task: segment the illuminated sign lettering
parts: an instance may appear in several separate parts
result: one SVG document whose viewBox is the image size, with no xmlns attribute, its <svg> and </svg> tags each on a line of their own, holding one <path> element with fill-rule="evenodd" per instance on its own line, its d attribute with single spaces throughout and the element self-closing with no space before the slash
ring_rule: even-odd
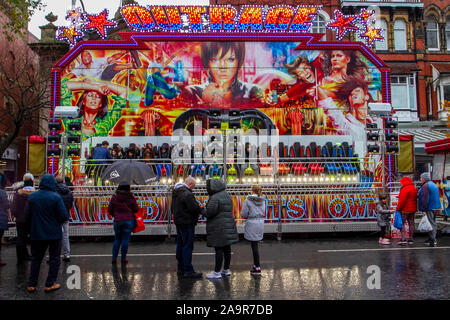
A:
<svg viewBox="0 0 450 320">
<path fill-rule="evenodd" d="M 135 4 L 122 6 L 120 11 L 124 20 L 130 29 L 139 32 L 162 31 L 173 32 L 308 32 L 322 6 L 300 6 L 294 7 L 282 5 L 265 8 L 264 6 L 252 5 L 243 6 L 239 14 L 234 7 L 228 5 L 198 6 L 142 6 Z M 104 40 L 107 36 L 106 28 L 117 28 L 117 22 L 108 19 L 108 11 L 105 10 L 98 14 L 81 14 L 80 10 L 76 9 L 68 11 L 66 18 L 72 25 L 58 28 L 57 40 L 66 40 L 73 47 L 87 30 L 95 30 Z M 334 13 L 334 20 L 326 24 L 328 28 L 336 31 L 337 37 L 340 41 L 347 32 L 359 32 L 359 36 L 366 39 L 366 43 L 370 46 L 376 41 L 384 40 L 381 34 L 382 29 L 374 27 L 375 18 L 373 13 L 362 8 L 359 15 L 345 15 L 337 9 Z"/>
</svg>

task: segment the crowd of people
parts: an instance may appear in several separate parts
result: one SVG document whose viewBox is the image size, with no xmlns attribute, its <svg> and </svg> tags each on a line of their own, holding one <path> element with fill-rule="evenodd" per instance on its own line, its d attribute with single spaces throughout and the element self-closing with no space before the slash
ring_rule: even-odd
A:
<svg viewBox="0 0 450 320">
<path fill-rule="evenodd" d="M 69 225 L 71 208 L 73 204 L 73 195 L 64 177 L 46 174 L 40 180 L 38 191 L 34 185 L 34 176 L 28 172 L 23 178 L 23 182 L 15 184 L 15 192 L 11 204 L 5 191 L 0 187 L 0 239 L 8 228 L 8 219 L 10 212 L 16 221 L 17 239 L 16 244 L 17 264 L 21 265 L 26 261 L 31 260 L 27 291 L 36 292 L 41 264 L 48 250 L 49 269 L 44 291 L 49 292 L 59 289 L 60 285 L 56 282 L 62 253 L 63 261 L 70 262 Z M 215 269 L 205 276 L 209 279 L 218 279 L 231 276 L 231 246 L 239 241 L 239 237 L 233 212 L 233 201 L 226 189 L 225 183 L 220 179 L 207 179 L 206 188 L 209 198 L 206 204 L 199 204 L 193 193 L 196 183 L 196 178 L 189 176 L 184 181 L 176 184 L 172 192 L 171 211 L 173 215 L 177 234 L 176 251 L 177 275 L 187 278 L 202 278 L 203 274 L 195 271 L 192 262 L 196 224 L 202 216 L 206 219 L 207 246 L 215 248 Z M 403 177 L 400 181 L 402 185 L 395 214 L 400 214 L 403 224 L 399 245 L 413 244 L 415 224 L 414 217 L 418 212 L 427 217 L 432 228 L 428 233 L 429 237 L 425 244 L 432 247 L 436 247 L 436 218 L 442 208 L 437 185 L 431 180 L 430 173 L 426 172 L 421 175 L 421 185 L 418 191 L 410 177 Z M 113 218 L 113 226 L 115 237 L 112 250 L 112 263 L 116 264 L 120 253 L 120 260 L 122 264 L 128 263 L 127 254 L 131 235 L 136 225 L 136 217 L 139 207 L 128 182 L 122 181 L 117 188 L 109 203 L 108 212 Z M 253 258 L 253 265 L 250 271 L 251 275 L 261 275 L 261 268 L 258 244 L 263 238 L 266 213 L 266 200 L 259 185 L 253 185 L 241 208 L 241 217 L 247 220 L 244 225 L 244 239 L 249 241 Z M 378 224 L 381 228 L 379 242 L 382 246 L 390 243 L 391 228 L 390 224 L 392 212 L 389 207 L 387 194 L 380 194 L 376 207 Z M 0 244 L 0 266 L 7 265 L 1 258 L 1 241 Z M 31 254 L 27 249 L 31 242 Z"/>
<path fill-rule="evenodd" d="M 391 234 L 391 222 L 390 220 L 391 214 L 400 214 L 402 223 L 401 234 L 401 238 L 397 245 L 410 245 L 414 243 L 415 221 L 416 212 L 420 212 L 422 216 L 426 216 L 432 228 L 428 233 L 428 238 L 425 244 L 434 248 L 437 244 L 436 238 L 437 228 L 436 220 L 437 216 L 442 209 L 439 193 L 439 188 L 431 179 L 430 173 L 425 172 L 420 175 L 421 186 L 418 191 L 415 186 L 412 179 L 406 176 L 400 179 L 402 186 L 399 194 L 398 203 L 394 213 L 389 209 L 388 202 L 388 195 L 384 194 L 379 194 L 379 200 L 377 204 L 377 222 L 380 228 L 380 233 L 379 244 L 386 245 L 392 244 L 389 239 Z M 408 230 L 406 227 L 408 224 Z"/>
</svg>

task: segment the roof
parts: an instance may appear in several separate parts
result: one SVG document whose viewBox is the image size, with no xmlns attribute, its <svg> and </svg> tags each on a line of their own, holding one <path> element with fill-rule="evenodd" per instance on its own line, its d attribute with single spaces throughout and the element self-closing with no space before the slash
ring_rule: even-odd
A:
<svg viewBox="0 0 450 320">
<path fill-rule="evenodd" d="M 388 66 L 391 70 L 391 74 L 410 74 L 414 72 L 415 71 L 421 71 L 421 70 L 417 63 L 413 62 L 399 62 L 397 61 L 393 62 L 385 61 Z"/>
<path fill-rule="evenodd" d="M 450 63 L 446 64 L 447 63 L 432 63 L 432 66 L 438 70 L 440 74 L 450 74 Z"/>
<path fill-rule="evenodd" d="M 447 138 L 445 132 L 450 133 L 450 130 L 446 129 L 442 130 L 438 130 L 426 129 L 421 128 L 421 129 L 398 129 L 399 135 L 413 135 L 415 144 L 424 144 L 431 141 L 437 140 L 441 140 Z"/>
</svg>

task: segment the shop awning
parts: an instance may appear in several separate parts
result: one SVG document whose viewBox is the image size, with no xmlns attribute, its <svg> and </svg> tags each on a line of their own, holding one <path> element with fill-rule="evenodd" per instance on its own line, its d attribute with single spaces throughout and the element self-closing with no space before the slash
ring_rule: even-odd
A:
<svg viewBox="0 0 450 320">
<path fill-rule="evenodd" d="M 450 153 L 450 138 L 434 141 L 432 141 L 425 143 L 425 149 L 427 153 L 432 153 L 430 154 L 437 153 Z"/>
<path fill-rule="evenodd" d="M 417 63 L 413 62 L 386 62 L 391 71 L 391 74 L 412 74 L 412 73 L 417 71 L 421 71 Z"/>
<path fill-rule="evenodd" d="M 424 144 L 431 141 L 440 140 L 447 138 L 446 134 L 442 131 L 429 129 L 398 129 L 399 135 L 413 135 L 414 137 L 415 144 L 416 146 L 422 144 Z"/>
</svg>

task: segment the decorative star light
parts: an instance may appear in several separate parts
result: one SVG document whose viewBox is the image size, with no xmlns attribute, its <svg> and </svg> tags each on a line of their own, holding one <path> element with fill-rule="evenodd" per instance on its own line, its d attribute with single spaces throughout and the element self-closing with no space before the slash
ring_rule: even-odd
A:
<svg viewBox="0 0 450 320">
<path fill-rule="evenodd" d="M 370 19 L 371 21 L 374 13 L 374 11 L 368 11 L 365 9 L 361 9 L 361 11 L 358 17 L 360 18 L 363 23 L 367 23 Z"/>
<path fill-rule="evenodd" d="M 58 27 L 58 32 L 57 39 L 60 40 L 64 40 L 68 41 L 71 46 L 75 45 L 75 44 L 79 38 L 80 39 L 83 35 L 83 33 L 78 30 L 77 30 L 75 25 L 72 25 L 68 27 Z"/>
<path fill-rule="evenodd" d="M 73 24 L 79 24 L 82 19 L 83 15 L 81 9 L 82 8 L 78 8 L 74 9 L 67 11 L 66 20 L 72 21 L 70 22 Z"/>
<path fill-rule="evenodd" d="M 353 23 L 358 17 L 359 16 L 351 15 L 343 15 L 339 10 L 335 10 L 334 14 L 335 18 L 336 19 L 332 21 L 326 25 L 327 28 L 332 29 L 336 29 L 337 33 L 336 37 L 337 35 L 338 40 L 342 40 L 343 36 L 349 31 L 354 32 L 359 30 L 359 27 L 353 24 Z"/>
<path fill-rule="evenodd" d="M 113 28 L 117 27 L 117 23 L 113 21 L 107 19 L 108 14 L 108 10 L 106 9 L 97 15 L 86 14 L 85 16 L 90 21 L 82 28 L 85 30 L 95 29 L 98 34 L 104 39 L 107 37 L 106 30 L 108 28 Z"/>
<path fill-rule="evenodd" d="M 372 46 L 372 45 L 375 40 L 379 41 L 384 40 L 384 38 L 381 34 L 382 28 L 373 28 L 370 24 L 366 24 L 366 29 L 365 33 L 360 34 L 359 36 L 363 38 L 367 38 L 367 40 L 366 41 L 368 46 Z"/>
</svg>

